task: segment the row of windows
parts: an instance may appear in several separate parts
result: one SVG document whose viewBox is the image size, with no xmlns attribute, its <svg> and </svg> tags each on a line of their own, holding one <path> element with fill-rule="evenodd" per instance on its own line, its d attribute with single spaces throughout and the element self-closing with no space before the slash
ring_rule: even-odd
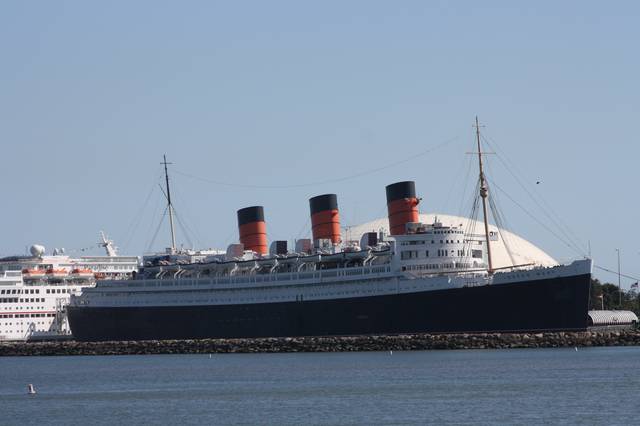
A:
<svg viewBox="0 0 640 426">
<path fill-rule="evenodd" d="M 193 294 L 219 293 L 223 292 L 241 296 L 239 293 L 245 292 L 248 294 L 253 294 L 256 288 L 229 288 L 219 289 L 215 288 L 195 289 L 185 290 L 187 289 L 167 290 L 157 294 L 176 294 L 180 295 Z M 352 280 L 335 282 L 319 283 L 314 285 L 313 288 L 329 288 L 336 285 L 342 286 L 343 285 L 357 284 L 376 285 L 388 279 L 384 278 L 371 278 L 373 279 Z M 106 297 L 131 297 L 137 295 L 136 291 L 127 292 L 115 291 L 105 291 L 103 292 L 95 292 L 94 294 Z M 280 286 L 276 288 L 285 291 L 293 289 L 300 289 L 308 286 L 305 284 Z M 270 294 L 277 289 L 267 289 Z"/>
<path fill-rule="evenodd" d="M 461 250 L 453 251 L 455 250 L 448 250 L 439 249 L 437 252 L 437 257 L 445 257 L 454 256 L 455 253 L 459 257 L 465 257 L 482 258 L 482 250 L 473 250 L 469 251 Z M 401 252 L 401 260 L 415 259 L 419 258 L 419 251 L 410 250 L 406 250 Z M 430 257 L 429 250 L 425 250 L 425 257 Z"/>
<path fill-rule="evenodd" d="M 411 241 L 406 241 L 401 243 L 402 246 L 413 245 L 422 245 L 426 244 L 426 241 L 422 240 L 413 240 Z M 439 240 L 440 244 L 460 244 L 462 240 L 450 240 L 444 239 L 446 240 Z M 431 244 L 435 244 L 436 242 L 435 240 L 431 240 Z M 462 243 L 466 242 L 463 239 Z"/>
<path fill-rule="evenodd" d="M 20 290 L 22 289 L 15 290 L 17 289 L 13 289 L 11 290 L 0 290 L 0 294 L 38 294 L 40 293 L 39 289 L 28 289 Z"/>
<path fill-rule="evenodd" d="M 45 299 L 43 298 L 29 298 L 31 299 L 25 298 L 26 299 L 19 298 L 21 299 L 15 298 L 0 298 L 0 303 L 19 303 L 17 302 L 24 303 L 40 303 L 45 301 Z"/>
<path fill-rule="evenodd" d="M 4 314 L 0 315 L 0 318 L 31 318 L 50 317 L 55 317 L 55 314 L 51 313 L 32 313 L 30 314 Z"/>
<path fill-rule="evenodd" d="M 455 263 L 431 264 L 409 265 L 403 267 L 403 271 L 412 271 L 427 270 L 450 269 L 466 269 L 477 266 L 467 262 L 457 262 Z"/>
<path fill-rule="evenodd" d="M 40 294 L 40 289 L 23 289 L 25 290 L 14 289 L 10 290 L 8 289 L 6 290 L 0 290 L 0 294 L 4 295 L 15 294 Z M 71 289 L 63 288 L 58 288 L 56 289 L 47 289 L 45 294 L 62 294 L 71 293 Z"/>
<path fill-rule="evenodd" d="M 285 281 L 294 281 L 298 279 L 307 279 L 313 277 L 318 278 L 322 278 L 357 275 L 363 275 L 390 272 L 390 267 L 386 266 L 372 266 L 370 267 L 363 267 L 353 270 L 350 268 L 343 268 L 332 270 L 315 271 L 314 273 L 294 273 L 272 274 L 257 275 L 214 277 L 210 279 L 204 278 L 198 278 L 184 277 L 176 279 L 161 279 L 135 280 L 125 284 L 116 283 L 110 284 L 106 284 L 101 288 L 146 287 L 162 287 L 185 286 L 218 284 L 236 284 Z"/>
</svg>

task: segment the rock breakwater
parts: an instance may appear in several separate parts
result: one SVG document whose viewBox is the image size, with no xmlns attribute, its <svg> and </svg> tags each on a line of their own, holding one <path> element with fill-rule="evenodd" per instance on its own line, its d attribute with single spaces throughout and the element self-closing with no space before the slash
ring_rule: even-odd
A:
<svg viewBox="0 0 640 426">
<path fill-rule="evenodd" d="M 0 342 L 0 356 L 40 356 L 177 354 L 255 353 L 330 352 L 430 350 L 437 349 L 493 349 L 526 348 L 588 347 L 603 346 L 640 346 L 640 331 L 636 330 L 613 331 L 560 332 L 531 334 L 517 333 L 440 334 L 418 334 L 276 338 L 226 339 L 142 341 L 88 342 L 65 341 L 57 342 Z"/>
</svg>

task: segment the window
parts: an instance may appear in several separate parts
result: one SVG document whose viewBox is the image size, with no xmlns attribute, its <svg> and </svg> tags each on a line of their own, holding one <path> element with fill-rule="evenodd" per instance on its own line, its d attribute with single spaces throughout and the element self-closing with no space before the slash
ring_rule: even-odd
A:
<svg viewBox="0 0 640 426">
<path fill-rule="evenodd" d="M 408 250 L 406 250 L 401 252 L 401 258 L 402 260 L 418 258 L 418 251 Z"/>
</svg>

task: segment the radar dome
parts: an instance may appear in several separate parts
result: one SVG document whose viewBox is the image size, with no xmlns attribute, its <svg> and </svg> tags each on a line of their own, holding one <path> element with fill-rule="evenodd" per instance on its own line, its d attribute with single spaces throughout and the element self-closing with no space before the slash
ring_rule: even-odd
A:
<svg viewBox="0 0 640 426">
<path fill-rule="evenodd" d="M 44 255 L 45 251 L 45 247 L 41 245 L 37 244 L 35 244 L 30 247 L 30 253 L 35 257 L 41 257 Z"/>
</svg>

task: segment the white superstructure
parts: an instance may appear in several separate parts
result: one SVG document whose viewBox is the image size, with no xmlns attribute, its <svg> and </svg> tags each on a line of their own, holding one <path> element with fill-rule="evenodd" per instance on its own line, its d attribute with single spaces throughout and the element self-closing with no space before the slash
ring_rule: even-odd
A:
<svg viewBox="0 0 640 426">
<path fill-rule="evenodd" d="M 494 267 L 503 268 L 523 264 L 533 264 L 549 267 L 557 266 L 560 262 L 530 241 L 515 233 L 506 229 L 500 228 L 493 224 L 489 224 L 489 229 Z M 475 230 L 475 234 L 482 234 L 482 222 L 464 217 L 442 213 L 422 213 L 418 215 L 420 222 L 428 224 L 439 222 L 446 226 L 456 227 L 460 230 Z M 382 230 L 387 233 L 389 229 L 389 222 L 387 217 L 384 217 L 346 228 L 341 237 L 345 241 L 357 240 L 364 234 L 368 232 L 378 232 Z M 481 235 L 475 235 L 477 239 L 482 239 Z"/>
<path fill-rule="evenodd" d="M 46 255 L 44 246 L 34 245 L 30 248 L 31 256 L 11 256 L 0 259 L 0 341 L 7 340 L 53 339 L 71 335 L 66 315 L 66 308 L 71 295 L 79 295 L 85 288 L 95 286 L 96 280 L 107 279 L 118 280 L 128 278 L 139 267 L 139 259 L 134 256 L 118 256 L 115 247 L 101 232 L 101 245 L 107 252 L 108 256 L 84 256 L 75 258 L 64 254 L 62 250 L 55 249 L 53 255 Z"/>
</svg>

